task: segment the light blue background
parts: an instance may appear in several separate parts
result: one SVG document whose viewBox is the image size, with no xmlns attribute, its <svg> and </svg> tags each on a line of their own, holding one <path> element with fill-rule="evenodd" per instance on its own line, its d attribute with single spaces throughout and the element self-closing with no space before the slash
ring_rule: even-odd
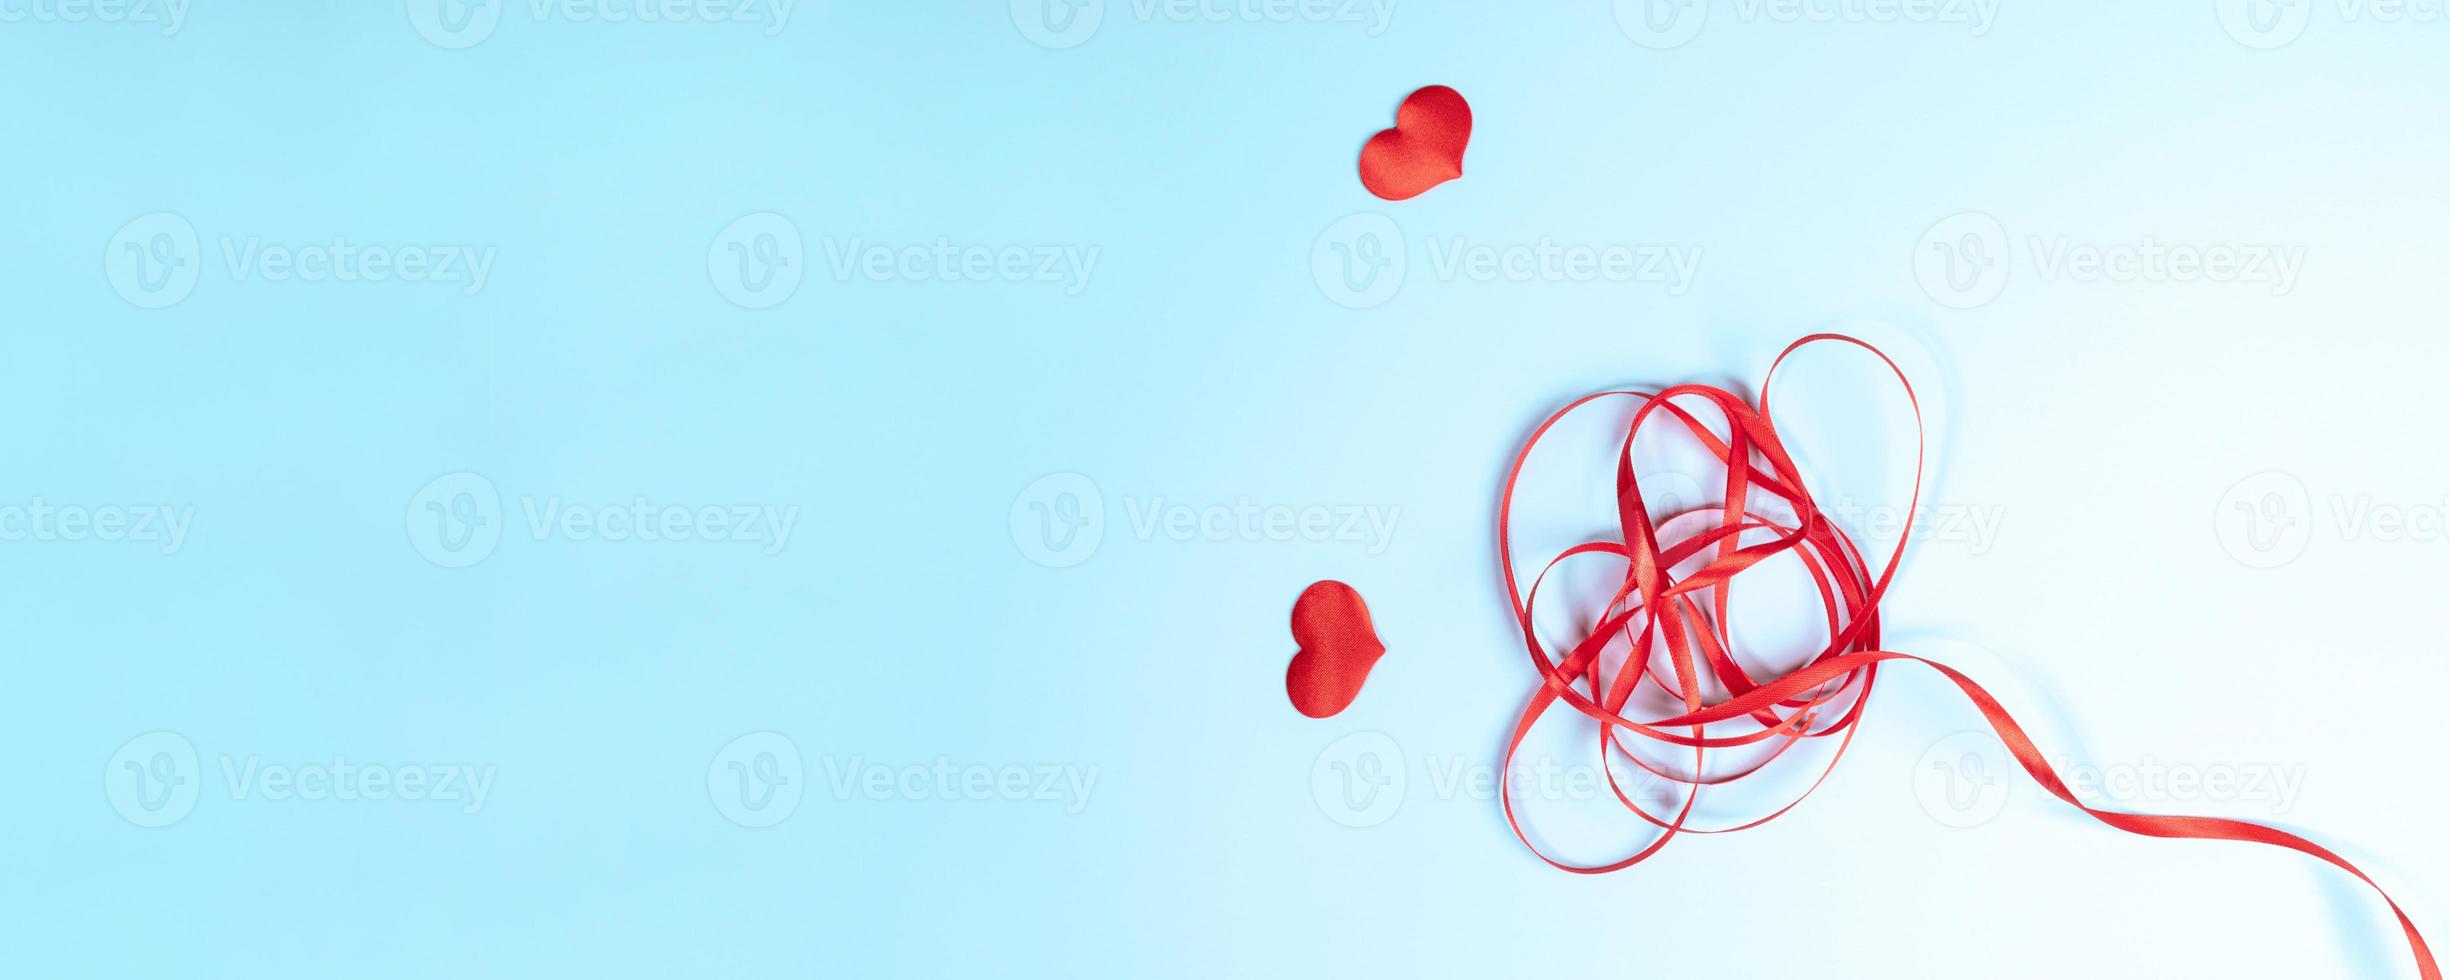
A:
<svg viewBox="0 0 2450 980">
<path fill-rule="evenodd" d="M 2441 370 L 2447 22 L 2386 23 L 2326 2 L 2272 8 L 2310 21 L 2273 51 L 2240 42 L 2212 4 L 2004 3 L 1993 25 L 1796 20 L 1724 0 L 1681 47 L 1636 45 L 1608 3 L 1397 2 L 1388 24 L 1177 19 L 1112 0 L 1083 44 L 1045 47 L 1006 4 L 799 2 L 785 24 L 590 22 L 510 3 L 490 31 L 429 41 L 400 4 L 197 4 L 178 26 L 45 16 L 0 20 L 10 144 L 1 253 L 0 506 L 167 507 L 194 515 L 184 541 L 0 540 L 0 729 L 12 751 L 0 859 L 0 948 L 18 976 L 1378 975 L 2413 976 L 2375 901 L 2295 855 L 2124 838 L 2029 798 L 1973 831 L 1939 826 L 1916 801 L 1917 759 L 1975 719 L 1928 677 L 1897 672 L 1839 774 L 1801 811 L 1759 832 L 1683 841 L 1631 873 L 1574 879 L 1523 854 L 1487 800 L 1433 798 L 1423 766 L 1490 759 L 1530 683 L 1497 592 L 1489 526 L 1499 465 L 1538 412 L 1609 383 L 1752 380 L 1785 339 L 1852 323 L 1938 370 L 1940 502 L 2002 515 L 1995 540 L 1928 544 L 1910 557 L 1889 615 L 1901 639 L 1938 633 L 2065 735 L 2053 757 L 2301 769 L 2306 789 L 2284 813 L 2232 800 L 2181 806 L 2305 827 L 2366 865 L 2425 923 L 2450 923 L 2437 761 L 2450 543 L 2352 536 L 2334 506 L 2439 507 L 2450 488 Z M 1332 576 L 1361 587 L 1392 650 L 1350 713 L 1314 722 L 1284 705 L 1285 610 L 1304 583 Z M 2306 266 L 2285 296 L 2258 284 L 2083 281 L 2037 273 L 2027 239 L 2302 247 Z M 1363 194 L 1351 158 L 1407 90 L 1453 84 L 1479 114 L 1466 179 L 1399 206 Z M 526 531 L 522 501 L 797 508 L 784 543 L 604 541 Z M 1429 243 L 1698 248 L 1695 283 L 1496 281 L 1435 275 Z M 222 259 L 247 241 L 491 249 L 486 283 L 278 281 Z M 276 800 L 232 791 L 221 765 L 490 766 L 485 802 Z M 828 247 L 1095 248 L 1085 284 L 834 276 Z M 829 770 L 954 764 L 1095 773 L 1078 813 L 1063 802 L 833 793 Z M 1362 508 L 1397 520 L 1385 543 L 1139 533 L 1140 511 L 1253 505 Z M 1407 756 L 1411 796 L 1379 827 L 1339 827 L 1312 797 L 1320 754 L 1354 731 L 1386 732 Z M 1384 214 L 1407 236 L 1407 278 L 1384 304 L 1352 311 L 1313 272 L 1323 230 L 1356 211 Z M 1976 210 L 2015 239 L 1998 298 L 1960 311 L 1917 284 L 1934 222 Z M 2233 560 L 2216 525 L 2241 478 L 2276 469 L 2305 488 L 2303 555 L 2268 570 Z M 161 211 L 194 228 L 196 285 L 162 310 L 113 289 L 123 224 Z M 725 226 L 769 211 L 799 235 L 801 284 L 764 310 L 726 299 Z M 764 829 L 727 820 L 727 743 L 774 731 L 800 754 L 797 809 Z M 122 747 L 153 731 L 193 745 L 194 810 L 154 829 L 126 818 Z M 494 487 L 504 539 L 468 568 L 432 563 L 428 481 L 466 471 Z M 1030 561 L 1033 480 L 1081 473 L 1102 537 L 1069 568 Z M 1817 459 L 1876 452 L 1829 429 Z"/>
</svg>

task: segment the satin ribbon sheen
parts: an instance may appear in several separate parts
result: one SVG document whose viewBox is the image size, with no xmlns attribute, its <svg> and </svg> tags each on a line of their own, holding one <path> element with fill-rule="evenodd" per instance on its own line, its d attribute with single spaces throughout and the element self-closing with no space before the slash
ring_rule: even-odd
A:
<svg viewBox="0 0 2450 980">
<path fill-rule="evenodd" d="M 2373 880 L 2332 850 L 2283 830 L 2231 819 L 2136 814 L 2096 809 L 2078 800 L 2006 709 L 1973 679 L 1941 663 L 1880 647 L 1880 605 L 1908 541 L 1903 531 L 1876 577 L 1850 539 L 1820 513 L 1770 419 L 1767 400 L 1779 363 L 1817 341 L 1852 345 L 1874 354 L 1898 379 L 1917 421 L 1916 477 L 1908 514 L 1918 512 L 1924 447 L 1919 403 L 1901 368 L 1870 344 L 1841 334 L 1804 336 L 1781 352 L 1762 383 L 1759 408 L 1724 388 L 1686 383 L 1657 392 L 1606 391 L 1579 398 L 1547 418 L 1524 442 L 1507 475 L 1497 526 L 1505 582 L 1532 663 L 1543 678 L 1509 737 L 1500 785 L 1510 787 L 1515 756 L 1535 723 L 1560 703 L 1599 723 L 1602 753 L 1619 753 L 1654 774 L 1686 786 L 1684 804 L 1672 817 L 1653 814 L 1627 794 L 1607 767 L 1609 784 L 1620 803 L 1662 831 L 1657 839 L 1621 860 L 1592 866 L 1560 862 L 1531 841 L 1517 817 L 1511 788 L 1500 791 L 1508 823 L 1527 849 L 1554 867 L 1586 875 L 1618 871 L 1652 857 L 1679 833 L 1727 833 L 1763 824 L 1791 810 L 1821 784 L 1849 744 L 1881 665 L 1892 660 L 1924 664 L 1942 674 L 1968 696 L 2022 768 L 2047 792 L 2110 827 L 2149 837 L 2245 841 L 2288 848 L 2332 864 L 2375 889 L 2397 917 L 2423 979 L 2443 977 L 2417 927 Z M 1615 482 L 1621 537 L 1578 544 L 1555 556 L 1524 588 L 1514 566 L 1510 525 L 1515 490 L 1531 451 L 1554 425 L 1584 406 L 1615 397 L 1639 401 L 1617 459 Z M 1822 601 L 1829 642 L 1811 661 L 1765 681 L 1749 673 L 1724 635 L 1729 595 L 1736 575 L 1767 558 L 1790 554 L 1801 560 Z M 1725 465 L 1724 505 L 1714 505 L 1718 523 L 1662 548 L 1632 463 L 1636 438 L 1653 412 L 1664 413 Z M 1794 801 L 1751 823 L 1711 830 L 1687 825 L 1702 790 L 1755 774 L 1800 740 L 1839 737 L 1826 767 Z M 1533 628 L 1539 585 L 1560 563 L 1591 554 L 1622 561 L 1626 575 L 1594 627 L 1561 661 L 1553 660 Z M 1680 702 L 1682 712 L 1645 721 L 1625 717 L 1627 703 L 1644 680 Z M 1694 753 L 1690 774 L 1672 771 L 1636 755 L 1622 739 L 1628 734 Z M 1705 764 L 1711 750 L 1773 742 L 1766 757 L 1734 774 L 1708 775 Z M 1726 422 L 1724 439 L 1677 401 L 1705 401 Z M 1784 503 L 1792 518 L 1764 516 L 1747 505 L 1757 491 Z M 1621 636 L 1633 651 L 1611 677 L 1600 654 Z M 1705 704 L 1704 671 L 1727 695 Z M 1706 564 L 1680 577 L 1671 571 L 1707 552 Z M 1659 671 L 1653 644 L 1662 645 L 1670 670 Z M 1709 733 L 1716 723 L 1741 730 L 1735 735 Z"/>
</svg>

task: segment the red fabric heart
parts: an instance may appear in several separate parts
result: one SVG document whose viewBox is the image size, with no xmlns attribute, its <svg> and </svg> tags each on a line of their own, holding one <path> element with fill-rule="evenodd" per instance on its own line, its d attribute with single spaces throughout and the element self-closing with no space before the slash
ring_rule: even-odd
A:
<svg viewBox="0 0 2450 980">
<path fill-rule="evenodd" d="M 1302 714 L 1315 718 L 1330 717 L 1342 711 L 1355 700 L 1368 674 L 1386 648 L 1376 635 L 1364 599 L 1345 582 L 1320 581 L 1306 588 L 1292 609 L 1291 628 L 1299 649 L 1287 669 L 1286 684 L 1292 703 Z"/>
<path fill-rule="evenodd" d="M 1444 86 L 1428 86 L 1412 93 L 1398 109 L 1395 127 L 1375 134 L 1366 142 L 1359 160 L 1360 179 L 1371 193 L 1385 200 L 1406 200 L 1462 175 L 1463 158 L 1473 125 L 1470 107 L 1457 90 Z"/>
</svg>

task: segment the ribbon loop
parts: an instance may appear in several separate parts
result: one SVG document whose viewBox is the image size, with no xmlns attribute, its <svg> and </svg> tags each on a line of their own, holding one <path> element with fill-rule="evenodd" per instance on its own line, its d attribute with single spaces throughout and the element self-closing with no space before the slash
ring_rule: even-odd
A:
<svg viewBox="0 0 2450 980">
<path fill-rule="evenodd" d="M 1730 390 L 1699 384 L 1676 385 L 1655 393 L 1605 390 L 1573 401 L 1545 419 L 1518 450 L 1504 482 L 1497 525 L 1502 574 L 1527 652 L 1542 680 L 1519 716 L 1505 750 L 1500 796 L 1509 826 L 1533 855 L 1560 869 L 1589 875 L 1618 871 L 1650 858 L 1681 833 L 1728 833 L 1761 825 L 1792 810 L 1827 778 L 1850 743 L 1883 662 L 1910 661 L 1939 671 L 1971 700 L 2024 771 L 2051 795 L 2114 828 L 2151 837 L 2246 841 L 2287 848 L 2332 864 L 2375 889 L 2398 919 L 2423 980 L 2443 977 L 2418 929 L 2381 887 L 2344 858 L 2300 836 L 2254 823 L 2218 818 L 2134 814 L 2090 808 L 2073 794 L 2002 705 L 1971 678 L 1941 663 L 1880 647 L 1880 606 L 1912 534 L 1910 520 L 1876 573 L 1850 538 L 1821 512 L 1766 409 L 1771 386 L 1788 356 L 1823 341 L 1854 346 L 1877 356 L 1895 377 L 1913 411 L 1916 428 L 1915 477 L 1907 514 L 1918 513 L 1925 449 L 1920 405 L 1902 368 L 1875 347 L 1853 337 L 1824 333 L 1803 337 L 1780 352 L 1763 381 L 1758 408 Z M 1653 814 L 1616 783 L 1616 770 L 1605 768 L 1619 803 L 1661 832 L 1633 855 L 1595 866 L 1561 862 L 1533 844 L 1517 817 L 1511 785 L 1515 756 L 1535 724 L 1559 703 L 1597 724 L 1603 758 L 1626 758 L 1650 773 L 1685 786 L 1683 803 L 1673 815 Z M 1614 479 L 1620 539 L 1583 542 L 1556 555 L 1524 586 L 1516 575 L 1510 522 L 1515 492 L 1532 451 L 1554 426 L 1585 406 L 1622 397 L 1638 402 L 1618 450 Z M 1822 602 L 1827 641 L 1807 662 L 1764 680 L 1726 633 L 1730 595 L 1739 576 L 1769 559 L 1790 554 L 1801 562 Z M 1724 503 L 1673 515 L 1670 522 L 1692 523 L 1714 514 L 1718 522 L 1663 544 L 1633 461 L 1636 444 L 1652 412 L 1662 412 L 1725 468 Z M 1705 829 L 1688 825 L 1702 791 L 1761 772 L 1803 739 L 1839 738 L 1825 766 L 1800 795 L 1766 816 L 1731 828 Z M 1561 563 L 1588 555 L 1621 561 L 1625 575 L 1594 624 L 1561 660 L 1553 660 L 1533 627 L 1540 586 Z M 1625 735 L 1692 751 L 1690 773 L 1677 773 L 1634 752 Z M 1711 776 L 1711 751 L 1773 742 L 1765 757 L 1734 773 Z M 1628 705 L 1646 683 L 1672 699 L 1682 710 L 1650 721 L 1629 718 Z M 1725 424 L 1725 439 L 1678 399 L 1703 401 Z M 1612 673 L 1601 653 L 1621 636 L 1631 651 Z M 1756 497 L 1787 512 L 1763 514 L 1752 505 Z M 1679 577 L 1674 571 L 1698 559 L 1701 566 Z M 1714 701 L 1707 682 L 1724 690 Z"/>
</svg>

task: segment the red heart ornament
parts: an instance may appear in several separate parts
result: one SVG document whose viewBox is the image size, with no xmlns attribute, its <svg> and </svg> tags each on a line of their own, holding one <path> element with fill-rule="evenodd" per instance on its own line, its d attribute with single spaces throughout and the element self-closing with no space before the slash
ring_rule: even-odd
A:
<svg viewBox="0 0 2450 980">
<path fill-rule="evenodd" d="M 1285 684 L 1293 705 L 1305 716 L 1324 719 L 1342 711 L 1355 700 L 1368 674 L 1386 648 L 1376 635 L 1364 599 L 1346 583 L 1330 580 L 1313 583 L 1300 595 L 1292 611 L 1291 628 L 1299 649 L 1288 667 Z"/>
<path fill-rule="evenodd" d="M 1463 159 L 1473 125 L 1470 107 L 1457 90 L 1444 86 L 1428 86 L 1413 92 L 1398 109 L 1395 127 L 1375 134 L 1366 142 L 1359 160 L 1360 179 L 1371 193 L 1385 200 L 1406 200 L 1463 174 Z"/>
</svg>

